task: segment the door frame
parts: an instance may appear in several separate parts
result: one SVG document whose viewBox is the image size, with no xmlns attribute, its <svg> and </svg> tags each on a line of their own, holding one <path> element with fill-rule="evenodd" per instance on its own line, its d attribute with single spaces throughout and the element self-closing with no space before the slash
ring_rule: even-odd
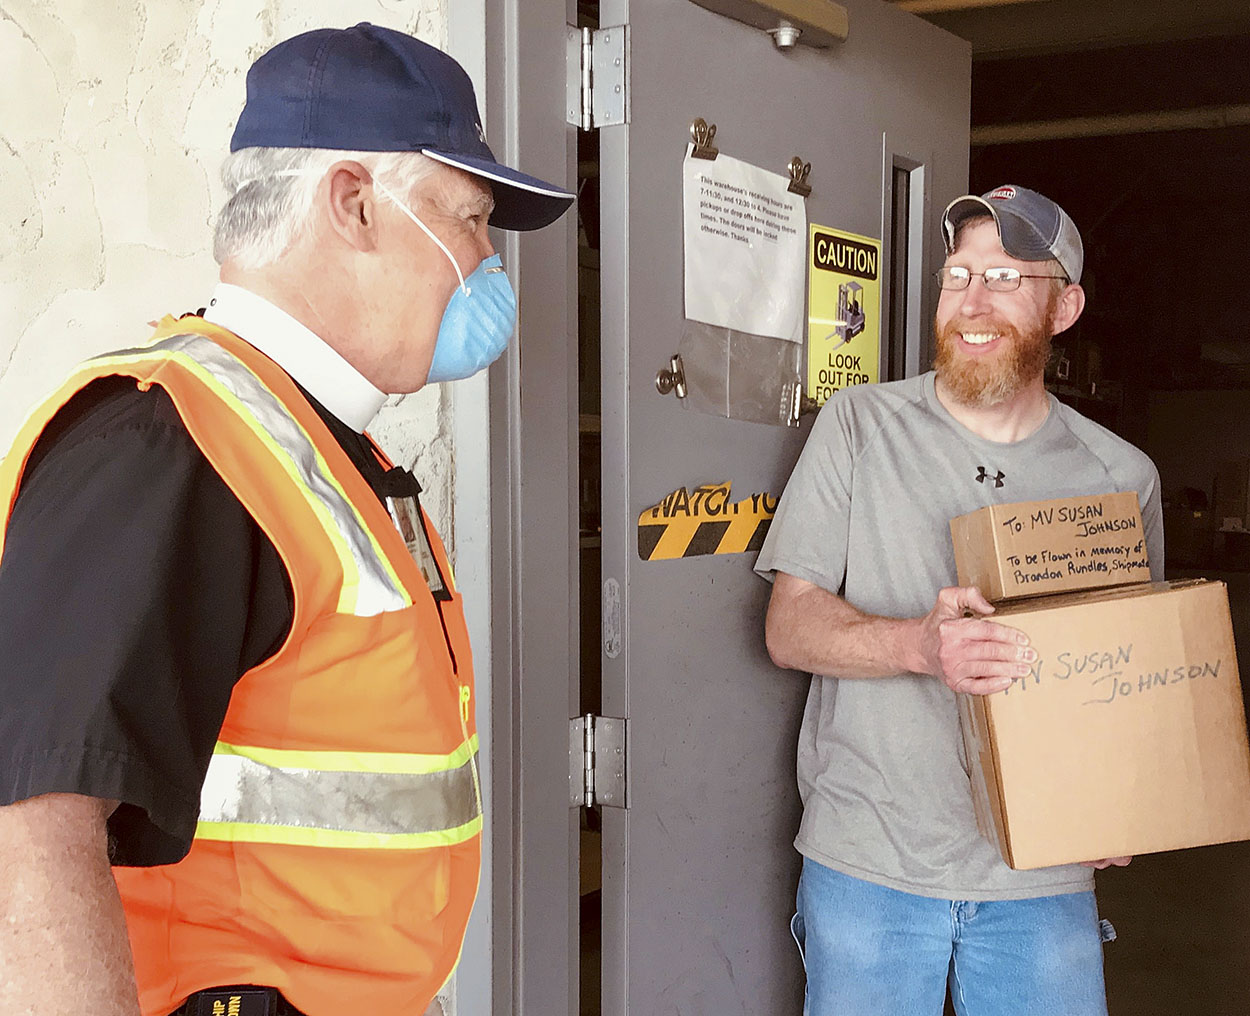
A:
<svg viewBox="0 0 1250 1016">
<path fill-rule="evenodd" d="M 489 426 L 489 379 L 484 373 L 458 383 L 443 395 L 450 402 L 452 449 L 475 449 L 474 454 L 458 456 L 454 470 L 452 503 L 456 582 L 464 597 L 464 613 L 473 652 L 478 700 L 475 704 L 479 745 L 479 768 L 485 812 L 490 816 L 493 800 L 493 741 L 491 613 L 491 548 Z M 494 963 L 491 932 L 494 894 L 492 872 L 493 854 L 489 832 L 483 837 L 481 875 L 477 898 L 466 933 L 461 962 L 456 970 L 456 1007 L 464 1013 L 491 1013 Z M 458 0 L 446 9 L 446 49 L 464 68 L 473 82 L 480 106 L 485 108 L 486 56 L 485 0 Z"/>
<path fill-rule="evenodd" d="M 530 233 L 498 233 L 495 238 L 519 297 L 519 330 L 505 357 L 490 370 L 491 681 L 492 755 L 487 833 L 491 855 L 490 904 L 493 1016 L 557 1016 L 576 1013 L 578 1004 L 578 809 L 569 806 L 569 719 L 578 713 L 577 295 L 575 210 L 550 227 Z M 575 0 L 484 0 L 487 133 L 496 157 L 542 179 L 568 186 L 576 179 L 576 135 L 565 119 L 565 24 L 575 17 Z"/>
</svg>

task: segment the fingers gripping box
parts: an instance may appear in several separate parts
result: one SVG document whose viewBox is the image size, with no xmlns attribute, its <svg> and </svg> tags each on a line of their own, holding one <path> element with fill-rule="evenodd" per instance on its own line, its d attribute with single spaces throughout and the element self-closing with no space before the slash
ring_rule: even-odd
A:
<svg viewBox="0 0 1250 1016">
<path fill-rule="evenodd" d="M 1081 589 L 1144 582 L 1151 580 L 1144 531 L 1136 492 L 1117 493 L 990 506 L 951 520 L 950 525 L 960 586 L 976 586 L 992 601 Z"/>
<path fill-rule="evenodd" d="M 1050 596 L 1001 605 L 993 619 L 1026 632 L 1040 657 L 1029 675 L 1002 692 L 987 696 L 960 696 L 961 719 L 979 825 L 1012 868 L 1032 868 L 1250 838 L 1250 752 L 1225 584 L 1192 580 Z"/>
</svg>

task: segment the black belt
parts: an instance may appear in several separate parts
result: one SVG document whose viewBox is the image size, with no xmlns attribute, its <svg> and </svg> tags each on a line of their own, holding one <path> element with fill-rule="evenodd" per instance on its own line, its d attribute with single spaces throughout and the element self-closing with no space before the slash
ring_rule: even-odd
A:
<svg viewBox="0 0 1250 1016">
<path fill-rule="evenodd" d="M 251 985 L 216 987 L 195 992 L 169 1016 L 305 1016 L 296 1008 L 276 989 Z"/>
</svg>

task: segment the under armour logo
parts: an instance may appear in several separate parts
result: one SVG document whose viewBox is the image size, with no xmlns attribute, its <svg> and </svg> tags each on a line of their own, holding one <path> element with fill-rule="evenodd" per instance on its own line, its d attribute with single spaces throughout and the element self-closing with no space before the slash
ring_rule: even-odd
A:
<svg viewBox="0 0 1250 1016">
<path fill-rule="evenodd" d="M 1000 471 L 994 476 L 989 476 L 985 467 L 978 466 L 978 474 L 976 478 L 978 482 L 983 483 L 988 479 L 992 479 L 996 487 L 1000 488 L 1004 486 L 1005 474 Z"/>
</svg>

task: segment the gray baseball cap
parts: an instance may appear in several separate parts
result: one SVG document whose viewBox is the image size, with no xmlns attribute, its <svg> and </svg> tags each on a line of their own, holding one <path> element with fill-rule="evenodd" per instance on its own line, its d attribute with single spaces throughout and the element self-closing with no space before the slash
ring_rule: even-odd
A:
<svg viewBox="0 0 1250 1016">
<path fill-rule="evenodd" d="M 995 221 L 1003 249 L 1013 257 L 1027 261 L 1056 260 L 1071 283 L 1079 283 L 1083 268 L 1083 244 L 1075 224 L 1059 205 L 1037 192 L 1014 185 L 1002 185 L 980 196 L 966 195 L 956 198 L 945 209 L 942 219 L 943 234 L 947 253 L 952 253 L 958 225 L 971 216 L 989 214 Z"/>
</svg>

